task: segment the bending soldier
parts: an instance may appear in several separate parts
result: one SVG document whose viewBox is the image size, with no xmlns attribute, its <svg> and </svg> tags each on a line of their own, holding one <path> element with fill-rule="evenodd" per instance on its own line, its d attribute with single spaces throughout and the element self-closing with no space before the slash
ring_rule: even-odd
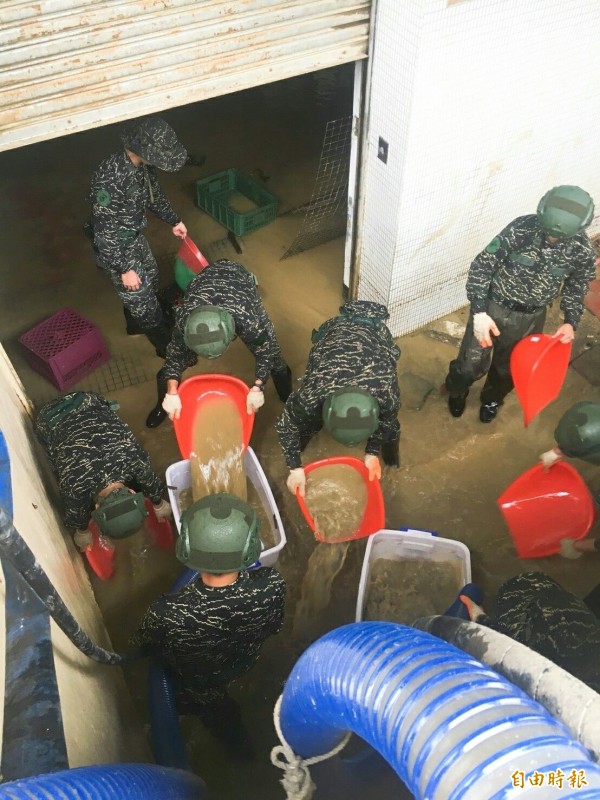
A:
<svg viewBox="0 0 600 800">
<path fill-rule="evenodd" d="M 181 238 L 187 235 L 186 227 L 161 190 L 156 175 L 156 168 L 168 171 L 177 171 L 186 163 L 187 154 L 172 128 L 162 118 L 153 116 L 126 123 L 120 136 L 125 150 L 113 154 L 100 163 L 93 176 L 91 186 L 93 246 L 98 267 L 108 274 L 124 306 L 128 334 L 144 333 L 155 347 L 157 355 L 164 357 L 169 335 L 156 294 L 159 278 L 157 263 L 142 232 L 147 226 L 147 210 L 171 226 L 174 235 Z"/>
<path fill-rule="evenodd" d="M 42 407 L 34 424 L 35 434 L 42 445 L 57 479 L 63 505 L 65 526 L 75 530 L 75 543 L 83 550 L 93 541 L 88 526 L 91 516 L 95 519 L 102 533 L 112 538 L 122 538 L 137 531 L 142 526 L 145 515 L 144 495 L 152 500 L 157 518 L 162 519 L 171 515 L 170 504 L 161 498 L 165 487 L 152 468 L 148 454 L 135 438 L 128 426 L 113 411 L 109 402 L 97 393 L 74 392 L 49 402 Z"/>
<path fill-rule="evenodd" d="M 270 374 L 281 401 L 285 402 L 291 390 L 291 371 L 284 360 L 274 329 L 260 298 L 255 277 L 241 264 L 226 259 L 211 263 L 199 273 L 188 286 L 181 306 L 176 309 L 176 320 L 164 365 L 157 375 L 158 402 L 146 420 L 146 426 L 153 428 L 161 424 L 168 414 L 171 419 L 178 418 L 181 410 L 181 401 L 177 392 L 184 371 L 197 363 L 198 356 L 209 359 L 217 358 L 223 354 L 235 336 L 239 337 L 256 358 L 255 381 L 247 396 L 248 414 L 264 405 L 264 388 Z"/>
<path fill-rule="evenodd" d="M 371 302 L 355 301 L 345 303 L 340 309 L 340 315 L 325 322 L 312 336 L 313 341 L 301 387 L 290 394 L 282 414 L 276 421 L 276 428 L 290 474 L 287 483 L 289 490 L 304 495 L 306 478 L 301 463 L 301 453 L 313 435 L 324 426 L 335 439 L 346 446 L 352 446 L 366 440 L 365 457 L 371 480 L 382 475 L 378 457 L 380 450 L 385 464 L 399 466 L 399 447 L 400 425 L 397 417 L 400 405 L 400 396 L 396 363 L 400 353 L 385 322 L 389 316 L 386 306 Z"/>
<path fill-rule="evenodd" d="M 593 199 L 577 186 L 558 186 L 547 192 L 541 200 L 536 213 L 515 219 L 476 257 L 470 268 L 467 283 L 467 295 L 471 305 L 471 312 L 458 357 L 450 363 L 445 383 L 449 394 L 448 405 L 451 415 L 458 418 L 463 414 L 470 385 L 487 373 L 487 377 L 480 396 L 480 421 L 488 424 L 495 418 L 506 395 L 514 388 L 510 372 L 510 355 L 515 345 L 525 336 L 543 331 L 547 307 L 562 289 L 560 306 L 564 316 L 564 322 L 553 335 L 565 343 L 572 341 L 583 310 L 583 299 L 589 283 L 595 276 L 595 254 L 584 229 L 591 223 L 594 213 Z"/>
<path fill-rule="evenodd" d="M 198 715 L 208 729 L 236 755 L 248 755 L 251 746 L 243 727 L 239 706 L 228 694 L 228 685 L 249 670 L 257 660 L 265 640 L 281 630 L 284 616 L 285 584 L 280 574 L 270 566 L 247 570 L 260 556 L 259 522 L 253 509 L 238 498 L 225 493 L 207 496 L 194 504 L 182 514 L 182 525 L 176 548 L 176 556 L 185 566 L 198 571 L 192 581 L 175 593 L 160 596 L 149 607 L 138 630 L 132 637 L 132 644 L 164 659 L 174 675 L 179 713 Z"/>
</svg>

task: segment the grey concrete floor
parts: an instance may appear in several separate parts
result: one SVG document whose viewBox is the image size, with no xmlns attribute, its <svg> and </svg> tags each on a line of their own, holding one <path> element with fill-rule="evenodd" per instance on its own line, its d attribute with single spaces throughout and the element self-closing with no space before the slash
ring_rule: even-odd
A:
<svg viewBox="0 0 600 800">
<path fill-rule="evenodd" d="M 383 483 L 388 528 L 419 527 L 465 543 L 470 550 L 473 576 L 484 588 L 490 608 L 497 588 L 505 579 L 522 571 L 542 569 L 580 596 L 598 582 L 599 558 L 519 560 L 495 502 L 501 491 L 553 444 L 552 432 L 560 414 L 578 399 L 600 400 L 600 389 L 571 368 L 561 396 L 524 430 L 516 396 L 510 396 L 494 424 L 480 424 L 476 391 L 462 419 L 451 418 L 440 390 L 449 361 L 457 353 L 460 326 L 466 322 L 465 309 L 398 340 L 403 353 L 399 362 L 400 385 L 409 400 L 402 411 L 401 470 L 385 469 Z M 0 155 L 4 189 L 0 199 L 2 255 L 1 263 L 0 338 L 33 401 L 39 405 L 59 392 L 28 367 L 16 338 L 63 306 L 71 306 L 100 327 L 112 356 L 111 362 L 76 387 L 102 392 L 121 403 L 121 414 L 150 452 L 158 472 L 180 459 L 170 423 L 150 432 L 143 421 L 156 400 L 154 376 L 161 364 L 144 338 L 126 337 L 120 305 L 106 278 L 95 268 L 89 243 L 80 229 L 88 214 L 86 195 L 91 172 L 100 159 L 119 147 L 114 126 L 71 136 Z M 206 164 L 159 178 L 200 248 L 224 238 L 226 230 L 194 206 L 194 180 L 232 166 L 269 176 L 264 185 L 277 196 L 282 212 L 309 201 L 325 122 L 334 116 L 315 99 L 313 78 L 306 78 L 165 113 L 193 154 L 207 154 Z M 307 561 L 316 544 L 285 484 L 286 470 L 272 424 L 282 408 L 271 385 L 267 388 L 265 407 L 258 413 L 252 441 L 282 511 L 288 542 L 278 564 L 288 583 L 287 621 L 283 633 L 268 643 L 257 667 L 235 688 L 261 749 L 257 763 L 233 766 L 193 719 L 185 721 L 191 759 L 217 799 L 275 800 L 283 795 L 267 753 L 275 741 L 271 717 L 273 705 L 288 672 L 306 643 L 293 638 L 290 627 Z M 334 241 L 285 261 L 279 259 L 297 232 L 301 216 L 286 215 L 246 237 L 240 261 L 258 275 L 264 300 L 297 381 L 302 375 L 313 328 L 335 313 L 342 300 L 343 239 Z M 180 567 L 172 555 L 154 551 L 135 538 L 120 551 L 117 575 L 107 584 L 91 579 L 116 648 L 123 648 L 151 598 L 168 587 Z M 336 625 L 352 621 L 365 541 L 352 543 L 343 569 L 334 581 L 330 605 L 314 622 L 312 640 Z M 169 284 L 176 242 L 167 226 L 151 219 L 148 237 L 161 266 L 162 284 Z M 251 381 L 254 359 L 237 340 L 218 364 L 219 370 Z M 576 347 L 576 355 L 598 343 L 598 320 L 586 312 Z M 335 452 L 332 442 L 320 434 L 307 447 L 305 460 Z M 143 666 L 129 673 L 131 690 L 144 717 Z M 593 488 L 600 487 L 600 478 L 592 466 L 574 464 Z M 341 91 L 336 116 L 350 113 L 350 95 Z M 321 789 L 320 797 L 351 797 L 347 788 L 341 793 Z M 383 796 L 376 786 L 359 792 L 361 797 Z M 557 309 L 552 310 L 547 330 L 556 325 Z M 427 383 L 431 390 L 423 403 L 421 387 Z M 201 362 L 188 375 L 206 370 Z"/>
</svg>

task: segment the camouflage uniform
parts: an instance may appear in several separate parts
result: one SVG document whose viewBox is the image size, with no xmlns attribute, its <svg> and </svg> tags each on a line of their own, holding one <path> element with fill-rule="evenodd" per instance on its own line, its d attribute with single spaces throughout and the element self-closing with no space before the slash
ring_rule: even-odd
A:
<svg viewBox="0 0 600 800">
<path fill-rule="evenodd" d="M 311 438 L 323 426 L 322 409 L 326 398 L 335 391 L 351 384 L 369 392 L 379 402 L 379 426 L 366 443 L 366 454 L 378 455 L 382 446 L 397 450 L 400 431 L 400 425 L 397 417 L 400 406 L 400 397 L 396 363 L 400 354 L 384 321 L 389 316 L 386 307 L 374 302 L 355 301 L 346 303 L 341 308 L 342 316 L 328 320 L 313 335 L 313 341 L 301 387 L 289 396 L 282 414 L 277 420 L 275 425 L 288 467 L 292 469 L 301 467 L 301 452 Z"/>
<path fill-rule="evenodd" d="M 129 332 L 146 332 L 158 327 L 162 321 L 162 312 L 156 296 L 159 277 L 157 263 L 142 232 L 147 226 L 147 210 L 171 226 L 178 224 L 182 219 L 174 210 L 160 188 L 156 175 L 156 167 L 173 172 L 184 165 L 187 154 L 171 127 L 159 117 L 148 117 L 128 123 L 122 127 L 121 138 L 124 148 L 149 162 L 135 167 L 125 150 L 114 154 L 101 162 L 93 176 L 90 191 L 92 210 L 93 247 L 98 266 L 108 274 L 125 308 Z M 126 289 L 121 280 L 121 275 L 133 269 L 140 278 L 141 286 L 135 291 Z M 137 327 L 135 331 L 129 329 L 131 322 Z"/>
<path fill-rule="evenodd" d="M 261 300 L 254 275 L 239 263 L 226 260 L 219 260 L 204 268 L 188 286 L 181 306 L 176 309 L 176 320 L 171 340 L 168 346 L 164 365 L 157 375 L 159 404 L 166 393 L 167 380 L 172 379 L 180 382 L 184 371 L 197 363 L 198 357 L 184 342 L 183 334 L 188 316 L 199 306 L 212 305 L 227 310 L 233 317 L 236 333 L 256 358 L 255 379 L 266 382 L 272 374 L 279 392 L 280 381 L 289 371 L 276 336 L 273 324 L 269 318 Z"/>
<path fill-rule="evenodd" d="M 590 281 L 595 277 L 594 252 L 587 235 L 583 232 L 550 245 L 534 214 L 517 218 L 504 229 L 472 263 L 467 280 L 467 295 L 471 305 L 471 312 L 458 357 L 450 363 L 446 386 L 451 397 L 466 396 L 472 383 L 488 373 L 481 395 L 482 404 L 502 401 L 513 387 L 509 364 L 512 348 L 525 336 L 543 331 L 547 307 L 563 288 L 560 307 L 564 314 L 564 321 L 576 328 L 583 310 L 583 299 Z M 485 311 L 495 322 L 502 335 L 494 340 L 494 347 L 482 348 L 473 333 L 473 315 Z"/>
<path fill-rule="evenodd" d="M 176 593 L 159 596 L 149 607 L 138 630 L 132 637 L 132 644 L 164 658 L 174 674 L 177 691 L 179 712 L 197 714 L 217 736 L 223 732 L 219 724 L 239 716 L 239 711 L 227 693 L 228 684 L 248 671 L 257 660 L 264 641 L 281 630 L 284 616 L 285 583 L 280 574 L 269 566 L 242 572 L 234 583 L 223 587 L 208 587 L 199 578 Z"/>
<path fill-rule="evenodd" d="M 584 601 L 562 588 L 555 580 L 540 572 L 519 574 L 500 586 L 496 600 L 496 614 L 492 617 L 485 615 L 479 617 L 477 621 L 510 637 L 539 653 L 560 666 L 596 691 L 600 691 L 600 662 L 597 657 L 600 647 L 600 622 Z"/>
<path fill-rule="evenodd" d="M 97 494 L 113 482 L 123 482 L 127 487 L 141 491 L 156 504 L 160 503 L 164 484 L 153 471 L 148 454 L 135 438 L 128 426 L 120 419 L 101 395 L 87 392 L 74 392 L 53 400 L 43 406 L 34 424 L 34 432 L 42 445 L 57 479 L 64 509 L 64 520 L 67 527 L 83 530 L 87 527 Z"/>
</svg>

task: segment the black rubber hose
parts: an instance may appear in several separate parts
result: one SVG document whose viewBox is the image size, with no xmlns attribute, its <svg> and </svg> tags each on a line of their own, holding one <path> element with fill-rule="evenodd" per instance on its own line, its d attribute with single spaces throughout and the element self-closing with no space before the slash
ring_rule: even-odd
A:
<svg viewBox="0 0 600 800">
<path fill-rule="evenodd" d="M 56 623 L 78 649 L 87 656 L 99 663 L 110 665 L 118 665 L 143 657 L 139 650 L 126 655 L 109 651 L 95 644 L 81 628 L 67 607 L 26 543 L 13 525 L 4 507 L 0 505 L 0 555 L 10 561 L 45 606 Z"/>
</svg>

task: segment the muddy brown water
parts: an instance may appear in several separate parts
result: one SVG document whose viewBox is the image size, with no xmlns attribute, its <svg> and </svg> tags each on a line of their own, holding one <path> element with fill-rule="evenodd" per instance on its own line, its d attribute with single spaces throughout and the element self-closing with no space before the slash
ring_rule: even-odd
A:
<svg viewBox="0 0 600 800">
<path fill-rule="evenodd" d="M 381 558 L 375 560 L 370 570 L 367 586 L 364 619 L 368 620 L 391 621 L 410 625 L 420 617 L 442 614 L 455 600 L 458 592 L 462 587 L 461 574 L 461 562 L 456 559 L 435 561 L 431 560 L 396 560 Z"/>
<path fill-rule="evenodd" d="M 197 501 L 210 494 L 227 492 L 243 500 L 247 500 L 246 478 L 243 465 L 243 430 L 238 408 L 229 397 L 217 397 L 202 404 L 195 418 L 190 461 L 193 499 Z"/>
<path fill-rule="evenodd" d="M 363 517 L 367 501 L 367 490 L 362 475 L 349 465 L 338 464 L 318 468 L 307 476 L 306 495 L 306 504 L 315 523 L 316 529 L 322 538 L 329 542 L 339 541 L 355 533 L 359 527 Z"/>
</svg>

